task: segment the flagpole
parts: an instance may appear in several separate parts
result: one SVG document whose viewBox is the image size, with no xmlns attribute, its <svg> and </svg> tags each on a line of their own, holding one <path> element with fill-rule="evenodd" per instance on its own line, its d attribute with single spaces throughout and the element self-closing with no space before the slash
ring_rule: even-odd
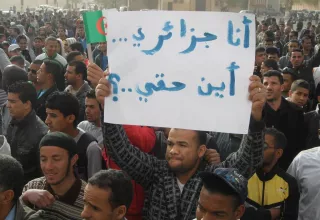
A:
<svg viewBox="0 0 320 220">
<path fill-rule="evenodd" d="M 90 62 L 90 63 L 94 63 L 92 51 L 91 45 L 89 42 L 87 45 L 88 58 Z"/>
</svg>

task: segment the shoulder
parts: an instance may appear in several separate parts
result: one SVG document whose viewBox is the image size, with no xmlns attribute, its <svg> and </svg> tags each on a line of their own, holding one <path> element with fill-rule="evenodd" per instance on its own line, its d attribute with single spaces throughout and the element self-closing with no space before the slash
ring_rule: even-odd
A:
<svg viewBox="0 0 320 220">
<path fill-rule="evenodd" d="M 34 59 L 37 60 L 43 60 L 45 57 L 45 53 L 43 53 L 39 55 Z"/>
<path fill-rule="evenodd" d="M 288 105 L 290 110 L 295 111 L 298 113 L 304 114 L 303 113 L 303 109 L 298 106 L 295 104 L 287 100 L 286 101 Z"/>
<path fill-rule="evenodd" d="M 292 186 L 297 186 L 297 180 L 291 175 L 283 170 L 279 168 L 278 175 L 285 181 L 290 185 L 288 186 L 294 187 Z"/>
<path fill-rule="evenodd" d="M 86 131 L 86 128 L 89 127 L 90 123 L 89 121 L 83 121 L 78 124 L 78 128 L 82 129 L 82 130 Z"/>
<path fill-rule="evenodd" d="M 28 190 L 29 189 L 44 189 L 45 185 L 46 185 L 46 181 L 45 177 L 39 177 L 41 178 L 37 178 L 30 181 L 24 186 L 24 191 Z"/>
</svg>

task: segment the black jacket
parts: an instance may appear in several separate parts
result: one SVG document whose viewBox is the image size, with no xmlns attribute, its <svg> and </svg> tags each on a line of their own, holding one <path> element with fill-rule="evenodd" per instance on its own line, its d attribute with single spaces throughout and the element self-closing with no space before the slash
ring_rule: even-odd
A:
<svg viewBox="0 0 320 220">
<path fill-rule="evenodd" d="M 10 145 L 11 151 L 12 156 L 18 160 L 22 164 L 24 171 L 25 177 L 24 179 L 26 183 L 31 180 L 40 176 L 41 174 L 39 167 L 40 164 L 38 151 L 39 147 L 39 143 L 42 138 L 48 131 L 47 127 L 36 114 L 33 109 L 24 119 L 19 121 L 12 119 L 9 125 L 6 136 L 7 140 Z"/>
<path fill-rule="evenodd" d="M 240 220 L 254 219 L 265 220 L 271 220 L 271 214 L 269 209 L 274 208 L 280 208 L 280 219 L 285 220 L 298 220 L 298 213 L 299 201 L 300 195 L 296 179 L 277 166 L 276 166 L 268 173 L 264 173 L 262 169 L 257 170 L 257 172 L 249 179 L 248 184 L 248 192 L 247 203 L 251 206 L 246 209 L 245 215 Z"/>
<path fill-rule="evenodd" d="M 47 99 L 49 95 L 58 90 L 56 86 L 53 86 L 53 87 L 47 90 L 42 96 L 38 97 L 35 109 L 36 113 L 42 121 L 45 121 L 46 119 L 46 109 L 45 104 Z"/>
<path fill-rule="evenodd" d="M 303 110 L 295 104 L 288 101 L 282 97 L 280 108 L 276 111 L 273 110 L 268 103 L 266 103 L 263 112 L 263 116 L 266 127 L 274 127 L 280 131 L 283 132 L 287 139 L 287 145 L 282 156 L 279 161 L 279 164 L 282 169 L 287 170 L 287 169 L 296 155 L 301 151 L 305 149 L 306 132 L 304 130 L 304 121 Z"/>
<path fill-rule="evenodd" d="M 319 112 L 320 104 L 318 104 L 317 109 L 313 111 L 306 113 L 304 116 L 305 130 L 307 133 L 306 145 L 306 149 L 309 149 L 315 147 L 320 146 L 319 132 L 320 128 L 320 116 Z"/>
</svg>

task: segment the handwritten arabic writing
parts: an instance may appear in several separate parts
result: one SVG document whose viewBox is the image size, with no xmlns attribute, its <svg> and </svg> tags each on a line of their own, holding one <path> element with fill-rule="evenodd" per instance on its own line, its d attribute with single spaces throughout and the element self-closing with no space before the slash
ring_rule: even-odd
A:
<svg viewBox="0 0 320 220">
<path fill-rule="evenodd" d="M 171 24 L 171 21 L 166 21 L 162 30 L 167 33 L 158 35 L 158 41 L 155 47 L 148 50 L 144 49 L 140 51 L 146 55 L 153 55 L 157 53 L 161 50 L 163 46 L 165 41 L 170 40 L 173 36 L 172 30 L 174 29 L 174 25 Z M 178 53 L 181 54 L 188 54 L 192 52 L 196 49 L 197 43 L 205 43 L 205 49 L 211 47 L 207 43 L 211 41 L 217 40 L 218 36 L 212 33 L 205 32 L 202 37 L 198 37 L 195 35 L 191 35 L 191 42 L 188 48 Z M 227 35 L 228 37 L 227 41 L 230 45 L 235 46 L 240 46 L 241 40 L 239 37 L 235 38 L 235 33 L 239 33 L 242 31 L 239 27 L 234 31 L 233 21 L 229 20 L 228 22 Z M 245 16 L 243 16 L 244 33 L 243 46 L 245 48 L 249 48 L 250 44 L 250 24 L 253 22 Z M 138 27 L 137 34 L 132 34 L 132 39 L 134 42 L 132 47 L 139 47 L 142 45 L 136 42 L 142 42 L 146 37 L 142 30 L 142 27 Z M 185 19 L 180 19 L 180 37 L 184 39 L 187 35 L 187 25 Z M 195 32 L 195 28 L 190 28 L 190 32 L 193 33 Z M 116 44 L 117 40 L 115 38 L 111 41 Z M 122 39 L 121 37 L 118 41 L 121 43 Z M 128 38 L 124 38 L 124 42 L 126 42 Z"/>
<path fill-rule="evenodd" d="M 165 75 L 162 73 L 157 75 L 156 73 L 155 78 L 160 80 L 157 83 L 147 82 L 141 86 L 136 84 L 135 92 L 140 95 L 139 100 L 140 101 L 148 102 L 148 97 L 152 96 L 156 92 L 166 91 L 169 92 L 177 92 L 182 90 L 186 88 L 187 86 L 185 83 L 176 81 L 171 82 L 172 86 L 169 88 L 164 80 Z M 220 92 L 224 92 L 226 88 L 225 82 L 221 82 L 220 87 L 214 86 L 210 83 L 207 84 L 206 91 L 201 87 L 203 86 L 198 86 L 198 96 L 210 96 L 214 93 L 214 97 L 224 98 L 224 95 Z M 113 89 L 113 101 L 116 102 L 118 101 L 119 85 L 121 78 L 118 74 L 114 73 L 109 75 L 109 80 L 112 85 Z M 234 97 L 235 93 L 235 70 L 241 68 L 235 63 L 237 62 L 232 62 L 229 67 L 227 67 L 230 73 L 230 81 L 229 85 L 230 85 L 229 91 L 230 91 L 229 95 Z M 130 88 L 126 89 L 127 88 L 121 88 L 121 92 L 126 92 L 126 91 L 130 92 L 134 91 Z M 205 77 L 202 77 L 201 80 L 203 82 L 206 80 Z"/>
</svg>

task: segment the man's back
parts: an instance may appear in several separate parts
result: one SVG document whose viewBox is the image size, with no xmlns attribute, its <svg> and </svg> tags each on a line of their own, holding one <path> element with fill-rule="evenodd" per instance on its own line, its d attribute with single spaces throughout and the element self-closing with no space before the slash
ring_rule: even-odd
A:
<svg viewBox="0 0 320 220">
<path fill-rule="evenodd" d="M 320 147 L 316 147 L 299 153 L 293 161 L 289 168 L 287 172 L 291 175 L 297 179 L 299 189 L 300 189 L 299 218 L 297 219 L 301 220 L 311 220 L 320 219 L 320 208 L 319 210 L 320 198 L 319 192 L 320 184 L 320 162 L 319 164 L 320 156 Z"/>
<path fill-rule="evenodd" d="M 39 168 L 39 157 L 38 153 L 39 143 L 42 137 L 46 134 L 48 130 L 47 126 L 43 123 L 39 117 L 38 118 L 33 110 L 29 115 L 27 115 L 22 121 L 11 120 L 10 124 L 7 131 L 7 140 L 10 145 L 11 149 L 11 155 L 19 161 L 23 166 L 25 174 L 25 182 L 40 176 Z"/>
</svg>

